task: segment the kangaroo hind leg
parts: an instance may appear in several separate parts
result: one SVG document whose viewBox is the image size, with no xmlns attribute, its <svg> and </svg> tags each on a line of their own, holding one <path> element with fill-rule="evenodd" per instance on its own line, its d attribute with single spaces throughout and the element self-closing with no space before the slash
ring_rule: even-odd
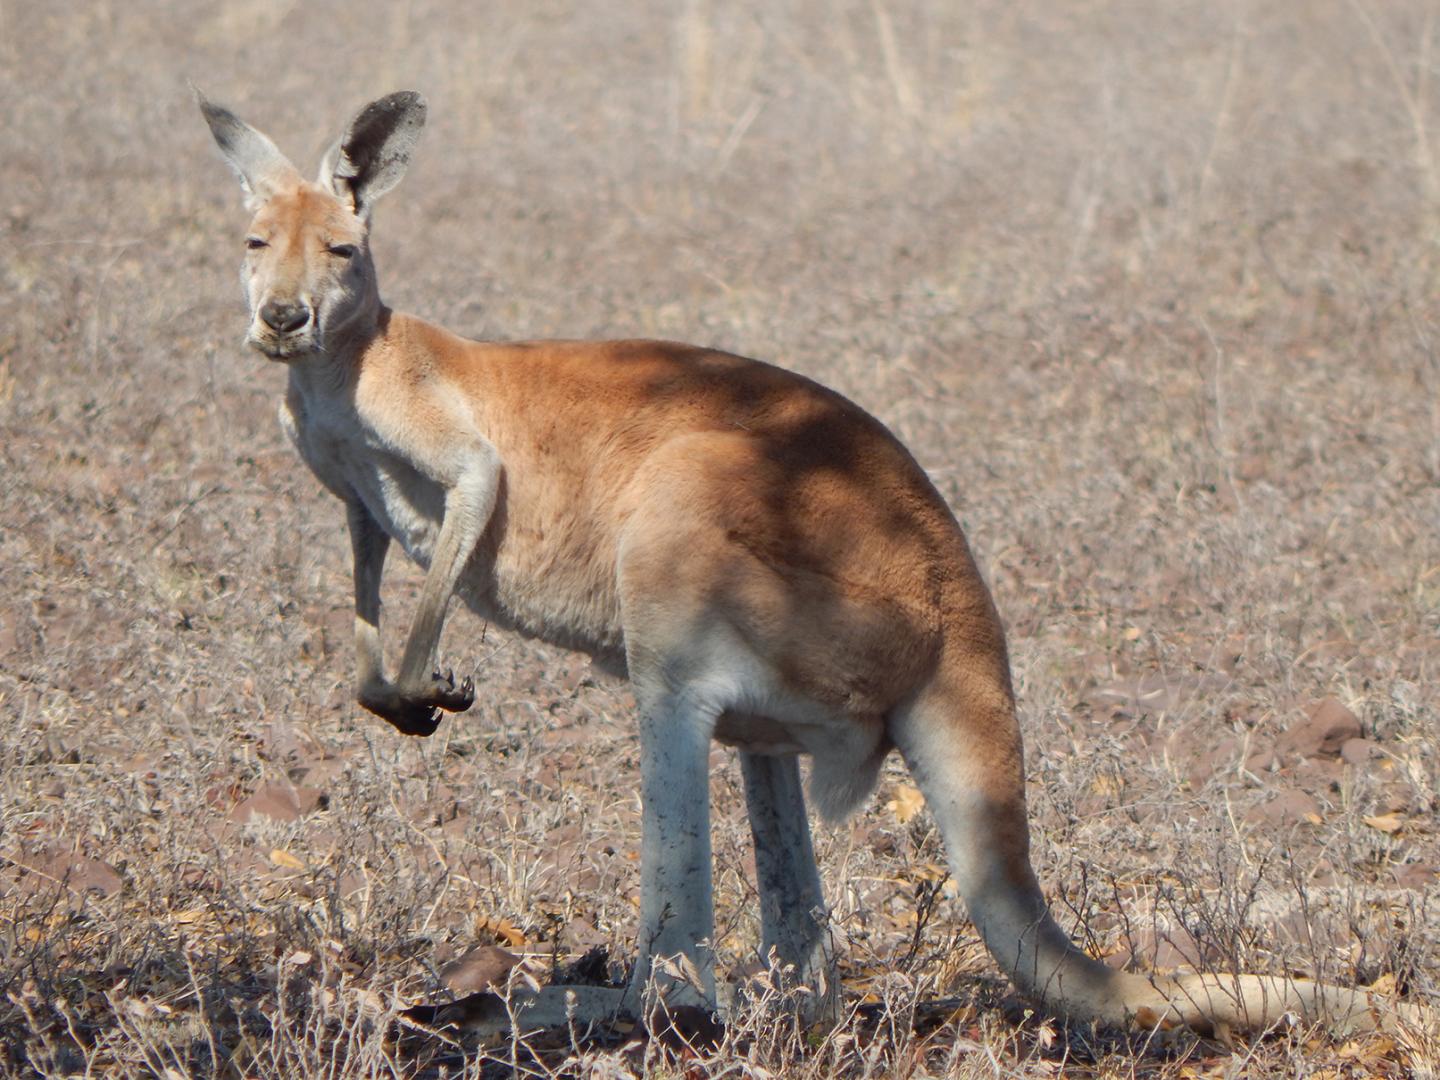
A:
<svg viewBox="0 0 1440 1080">
<path fill-rule="evenodd" d="M 626 1004 L 637 1014 L 653 979 L 668 1005 L 698 1005 L 715 1008 L 712 877 L 709 808 L 709 750 L 717 709 L 704 706 L 694 695 L 672 691 L 648 693 L 640 687 L 641 799 L 642 803 L 641 888 L 638 953 Z"/>
<path fill-rule="evenodd" d="M 774 756 L 743 752 L 740 756 L 754 849 L 762 922 L 762 955 L 768 960 L 772 952 L 793 985 L 807 987 L 816 995 L 804 1012 L 819 1015 L 834 992 L 833 957 L 829 944 L 822 886 L 813 849 L 796 755 Z"/>
</svg>

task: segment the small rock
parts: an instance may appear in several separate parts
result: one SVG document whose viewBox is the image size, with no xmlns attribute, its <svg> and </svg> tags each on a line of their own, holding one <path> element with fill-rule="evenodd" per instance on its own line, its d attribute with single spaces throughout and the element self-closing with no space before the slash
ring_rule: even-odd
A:
<svg viewBox="0 0 1440 1080">
<path fill-rule="evenodd" d="M 1239 460 L 1236 466 L 1236 475 L 1241 479 L 1248 481 L 1255 481 L 1264 477 L 1271 463 L 1268 457 L 1264 455 L 1249 455 Z"/>
<path fill-rule="evenodd" d="M 1303 823 L 1317 824 L 1321 822 L 1320 806 L 1314 797 L 1302 790 L 1292 788 L 1283 790 L 1273 799 L 1250 809 L 1245 815 L 1245 821 L 1255 824 L 1279 826 Z"/>
<path fill-rule="evenodd" d="M 1187 747 L 1178 745 L 1172 750 L 1172 755 L 1183 762 L 1187 755 L 1190 759 L 1188 770 L 1188 779 L 1192 788 L 1198 789 L 1220 772 L 1233 769 L 1240 743 L 1234 735 L 1225 735 L 1216 740 L 1206 752 L 1195 752 L 1195 747 L 1204 744 L 1194 741 Z"/>
<path fill-rule="evenodd" d="M 254 794 L 236 805 L 229 815 L 232 820 L 243 823 L 258 815 L 282 822 L 292 822 L 326 804 L 326 797 L 319 789 L 282 783 L 266 784 Z"/>
<path fill-rule="evenodd" d="M 1363 765 L 1372 760 L 1383 757 L 1384 752 L 1380 744 L 1372 740 L 1361 737 L 1347 739 L 1340 750 L 1341 759 L 1348 763 L 1354 765 Z"/>
<path fill-rule="evenodd" d="M 1376 804 L 1378 811 L 1383 814 L 1400 813 L 1408 813 L 1417 808 L 1412 806 L 1412 789 L 1408 783 L 1402 780 L 1385 784 L 1378 793 Z"/>
<path fill-rule="evenodd" d="M 124 882 L 117 870 L 107 862 L 62 849 L 52 848 L 35 856 L 17 857 L 14 862 L 35 877 L 30 884 L 32 888 L 42 888 L 52 884 L 62 884 L 77 894 L 96 893 L 105 898 L 123 890 Z"/>
<path fill-rule="evenodd" d="M 1334 697 L 1324 699 L 1311 709 L 1307 717 L 1292 724 L 1277 740 L 1276 749 L 1285 755 L 1306 758 L 1318 756 L 1334 757 L 1340 754 L 1342 748 L 1347 741 L 1361 737 L 1361 725 L 1354 713 Z"/>
<path fill-rule="evenodd" d="M 1249 756 L 1245 762 L 1245 769 L 1251 773 L 1258 774 L 1272 771 L 1278 766 L 1277 755 L 1273 749 L 1263 749 Z"/>
<path fill-rule="evenodd" d="M 1290 781 L 1293 786 L 1309 792 L 1328 792 L 1332 794 L 1339 794 L 1346 771 L 1346 766 L 1337 758 L 1318 756 L 1301 760 L 1288 770 Z"/>
<path fill-rule="evenodd" d="M 1416 890 L 1427 890 L 1436 879 L 1437 875 L 1436 870 L 1428 864 L 1420 862 L 1395 867 L 1392 871 L 1392 875 L 1397 885 L 1402 888 Z"/>
<path fill-rule="evenodd" d="M 502 947 L 485 945 L 474 948 L 442 967 L 439 972 L 442 984 L 448 989 L 457 994 L 477 993 L 492 990 L 503 992 L 509 972 L 522 961 L 520 957 Z"/>
<path fill-rule="evenodd" d="M 565 928 L 564 936 L 567 944 L 573 949 L 591 950 L 608 942 L 608 937 L 600 932 L 590 920 L 577 916 L 570 921 Z"/>
</svg>

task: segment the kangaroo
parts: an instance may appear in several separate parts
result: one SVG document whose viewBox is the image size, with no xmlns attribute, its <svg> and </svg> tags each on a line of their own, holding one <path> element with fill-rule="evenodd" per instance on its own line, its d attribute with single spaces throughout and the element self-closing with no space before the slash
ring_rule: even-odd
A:
<svg viewBox="0 0 1440 1080">
<path fill-rule="evenodd" d="M 755 848 L 764 949 L 813 987 L 831 962 L 798 758 L 812 759 L 808 795 L 825 821 L 839 821 L 868 797 L 887 753 L 900 752 L 942 833 L 951 872 L 978 932 L 1001 971 L 1039 1005 L 1074 1021 L 1262 1030 L 1292 1016 L 1355 1030 L 1430 1015 L 1418 1006 L 1392 1006 L 1368 992 L 1286 977 L 1208 973 L 1170 977 L 1115 971 L 1080 951 L 1052 918 L 1031 866 L 1021 739 L 1002 623 L 953 513 L 910 454 L 881 423 L 839 394 L 777 366 L 708 349 L 657 341 L 495 343 L 467 340 L 382 304 L 369 242 L 373 205 L 401 180 L 423 126 L 427 106 L 416 92 L 398 92 L 367 105 L 324 157 L 316 181 L 308 182 L 266 136 L 197 94 L 198 104 L 252 211 L 241 275 L 250 310 L 247 343 L 288 372 L 280 420 L 302 459 L 344 504 L 353 548 L 357 702 L 407 735 L 424 736 L 474 702 L 474 681 L 437 670 L 437 639 L 452 595 L 492 623 L 586 654 L 631 682 L 638 703 L 643 814 L 638 954 L 629 988 L 552 987 L 495 1000 L 492 1025 L 537 1028 L 637 1013 L 654 978 L 669 1000 L 716 1007 L 707 764 L 712 738 L 738 748 Z M 421 599 L 394 678 L 386 674 L 380 630 L 381 573 L 392 539 L 426 571 Z"/>
</svg>

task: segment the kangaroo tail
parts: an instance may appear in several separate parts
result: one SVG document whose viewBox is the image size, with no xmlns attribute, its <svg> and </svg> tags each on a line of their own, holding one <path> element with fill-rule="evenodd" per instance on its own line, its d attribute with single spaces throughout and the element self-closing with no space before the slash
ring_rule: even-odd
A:
<svg viewBox="0 0 1440 1080">
<path fill-rule="evenodd" d="M 1305 980 L 1242 974 L 1206 974 L 1166 977 L 1115 971 L 1078 950 L 1051 916 L 1030 863 L 1021 744 L 1003 649 L 974 649 L 959 663 L 942 663 L 930 684 L 916 699 L 890 717 L 889 732 L 921 790 L 941 832 L 954 878 L 988 950 L 1019 990 L 1067 1018 L 1121 1026 L 1182 1024 L 1204 1032 L 1223 1026 L 1242 1031 L 1260 1031 L 1291 1020 L 1326 1023 L 1339 1030 L 1352 1031 L 1392 1026 L 1396 1019 L 1418 1024 L 1433 1020 L 1433 1012 L 1418 1006 L 1395 1006 L 1376 994 Z"/>
</svg>

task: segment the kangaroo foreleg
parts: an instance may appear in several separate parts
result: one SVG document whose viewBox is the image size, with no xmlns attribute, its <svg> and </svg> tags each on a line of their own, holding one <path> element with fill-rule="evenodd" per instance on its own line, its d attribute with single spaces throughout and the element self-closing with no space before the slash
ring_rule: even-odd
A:
<svg viewBox="0 0 1440 1080">
<path fill-rule="evenodd" d="M 363 697 L 366 690 L 385 683 L 383 651 L 379 628 L 381 602 L 380 587 L 390 539 L 359 500 L 347 502 L 347 520 L 352 545 L 355 613 L 355 635 L 358 694 Z"/>
<path fill-rule="evenodd" d="M 493 513 L 499 481 L 499 462 L 488 446 L 446 492 L 444 518 L 395 682 L 385 679 L 378 628 L 379 588 L 387 542 L 365 508 L 352 504 L 350 519 L 354 551 L 360 687 L 358 697 L 361 704 L 406 734 L 424 736 L 436 731 L 443 711 L 466 711 L 474 701 L 474 683 L 468 676 L 457 686 L 452 672 L 436 670 L 435 657 L 448 604 L 461 574 Z"/>
<path fill-rule="evenodd" d="M 384 718 L 404 734 L 425 736 L 432 733 L 438 727 L 440 701 L 406 696 L 386 675 L 380 629 L 380 588 L 390 539 L 362 504 L 354 500 L 346 505 L 354 562 L 355 626 L 357 700 L 367 709 Z"/>
</svg>

